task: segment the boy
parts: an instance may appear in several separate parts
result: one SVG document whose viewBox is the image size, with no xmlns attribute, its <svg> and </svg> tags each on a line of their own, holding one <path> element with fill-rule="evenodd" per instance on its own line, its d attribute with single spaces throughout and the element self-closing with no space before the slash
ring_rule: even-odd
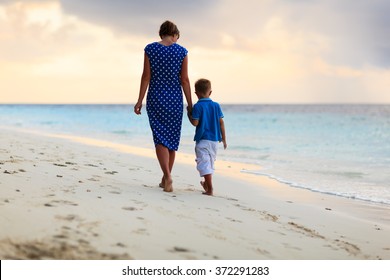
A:
<svg viewBox="0 0 390 280">
<path fill-rule="evenodd" d="M 213 195 L 212 175 L 214 171 L 214 163 L 217 154 L 218 142 L 222 142 L 225 150 L 227 147 L 225 129 L 223 118 L 223 114 L 219 104 L 211 100 L 210 96 L 212 92 L 211 87 L 211 82 L 206 79 L 199 79 L 195 84 L 195 92 L 199 100 L 193 107 L 192 114 L 188 113 L 189 119 L 192 125 L 196 126 L 196 130 L 194 138 L 196 142 L 195 151 L 196 155 L 197 169 L 204 180 L 201 184 L 205 190 L 202 194 L 209 195 Z"/>
</svg>

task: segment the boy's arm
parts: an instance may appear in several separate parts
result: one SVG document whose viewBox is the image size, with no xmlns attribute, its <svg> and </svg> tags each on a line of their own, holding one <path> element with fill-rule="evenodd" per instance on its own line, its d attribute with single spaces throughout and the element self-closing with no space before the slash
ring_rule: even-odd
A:
<svg viewBox="0 0 390 280">
<path fill-rule="evenodd" d="M 222 137 L 222 140 L 224 148 L 225 149 L 227 148 L 226 135 L 225 131 L 225 127 L 223 118 L 220 118 L 220 125 Z"/>
<path fill-rule="evenodd" d="M 187 115 L 190 122 L 193 126 L 197 126 L 199 122 L 199 120 L 192 119 L 191 113 L 189 112 L 187 112 Z"/>
</svg>

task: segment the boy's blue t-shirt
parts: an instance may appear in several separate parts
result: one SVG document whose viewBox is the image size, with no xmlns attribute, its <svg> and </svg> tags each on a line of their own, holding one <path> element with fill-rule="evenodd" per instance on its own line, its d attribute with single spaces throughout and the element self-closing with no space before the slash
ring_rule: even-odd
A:
<svg viewBox="0 0 390 280">
<path fill-rule="evenodd" d="M 194 139 L 197 143 L 201 140 L 205 140 L 216 141 L 220 142 L 222 139 L 220 124 L 220 118 L 224 117 L 220 106 L 218 103 L 213 101 L 209 98 L 202 98 L 193 106 L 192 115 L 192 119 L 200 121 L 196 128 Z"/>
</svg>

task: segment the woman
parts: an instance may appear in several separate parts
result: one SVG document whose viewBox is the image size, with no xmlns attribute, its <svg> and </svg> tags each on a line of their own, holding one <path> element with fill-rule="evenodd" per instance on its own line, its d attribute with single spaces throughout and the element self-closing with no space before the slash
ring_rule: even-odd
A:
<svg viewBox="0 0 390 280">
<path fill-rule="evenodd" d="M 134 107 L 134 111 L 137 115 L 141 114 L 142 103 L 148 88 L 146 108 L 156 150 L 156 154 L 163 174 L 163 176 L 160 186 L 167 192 L 173 192 L 171 173 L 175 159 L 175 153 L 178 149 L 180 139 L 183 113 L 183 90 L 185 95 L 189 111 L 192 107 L 190 83 L 188 75 L 188 61 L 187 50 L 183 47 L 176 43 L 180 36 L 179 30 L 175 24 L 169 21 L 165 21 L 160 28 L 159 34 L 161 41 L 149 44 L 145 47 L 143 71 L 141 81 L 138 101 Z"/>
</svg>

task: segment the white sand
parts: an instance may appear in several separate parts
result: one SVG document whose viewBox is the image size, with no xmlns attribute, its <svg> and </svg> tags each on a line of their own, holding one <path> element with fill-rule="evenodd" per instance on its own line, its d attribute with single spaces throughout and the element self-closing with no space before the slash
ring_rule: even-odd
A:
<svg viewBox="0 0 390 280">
<path fill-rule="evenodd" d="M 0 259 L 273 259 L 390 259 L 390 207 L 336 197 L 293 188 L 264 177 L 239 172 L 244 168 L 251 168 L 240 164 L 218 161 L 214 179 L 215 197 L 201 195 L 200 179 L 197 173 L 192 155 L 178 154 L 173 174 L 174 193 L 165 193 L 158 186 L 162 175 L 153 151 L 89 139 L 65 136 L 36 134 L 0 128 Z"/>
</svg>

